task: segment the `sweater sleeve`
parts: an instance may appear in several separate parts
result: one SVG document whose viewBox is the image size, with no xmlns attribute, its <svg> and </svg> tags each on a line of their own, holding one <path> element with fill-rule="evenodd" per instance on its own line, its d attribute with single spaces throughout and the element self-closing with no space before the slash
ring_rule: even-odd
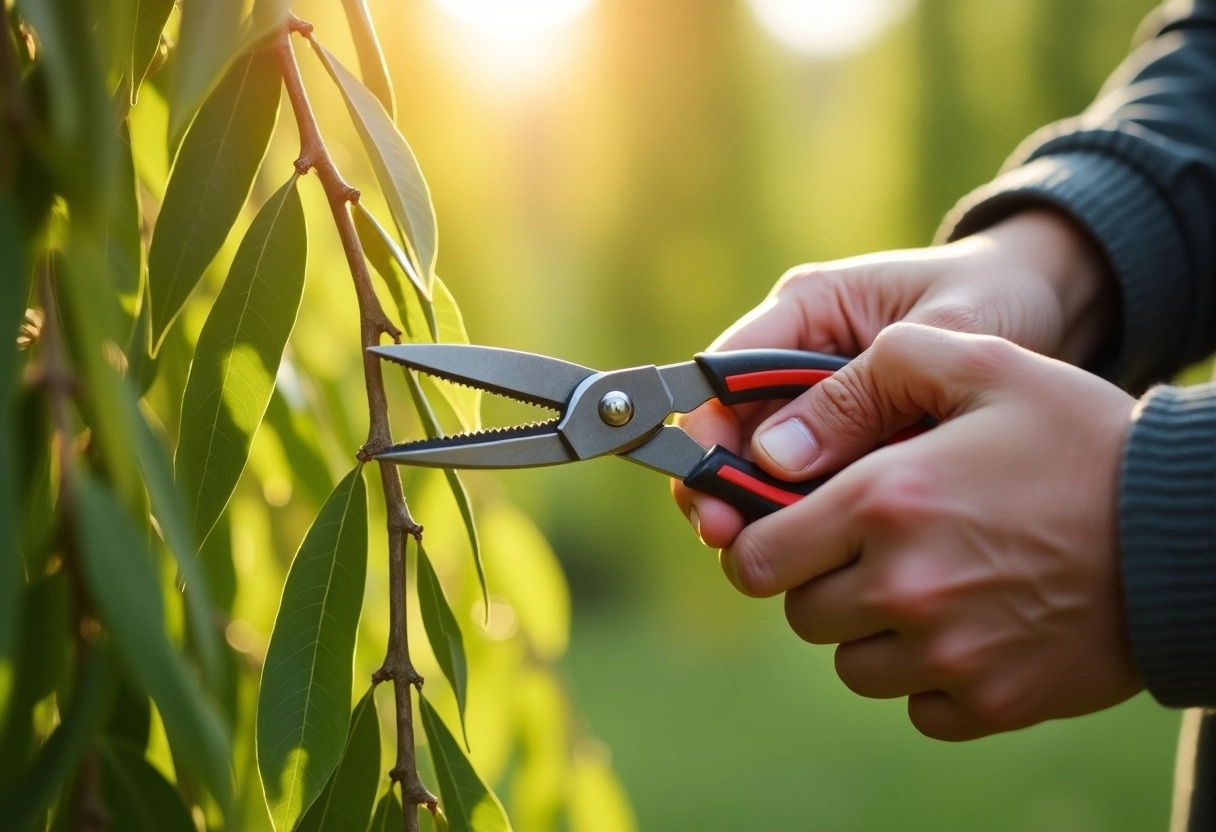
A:
<svg viewBox="0 0 1216 832">
<path fill-rule="evenodd" d="M 1146 40 L 1114 73 L 1095 102 L 1080 116 L 1042 128 L 1020 146 L 995 180 L 963 198 L 944 223 L 938 239 L 949 240 L 972 234 L 1030 205 L 1051 205 L 1068 214 L 1095 239 L 1111 265 L 1122 293 L 1122 320 L 1113 365 L 1103 372 L 1132 389 L 1141 389 L 1216 350 L 1216 1 L 1189 0 L 1167 3 L 1145 22 Z"/>
<path fill-rule="evenodd" d="M 1108 260 L 1121 292 L 1122 319 L 1117 340 L 1103 354 L 1115 356 L 1103 374 L 1139 390 L 1216 350 L 1216 2 L 1181 0 L 1163 5 L 1144 25 L 1145 40 L 1114 74 L 1094 104 L 1081 116 L 1044 128 L 1021 145 L 996 179 L 964 198 L 945 221 L 939 239 L 956 239 L 984 228 L 1030 205 L 1049 205 L 1065 213 L 1090 234 Z M 1151 694 L 1170 706 L 1216 706 L 1216 382 L 1187 388 L 1159 386 L 1145 394 L 1137 408 L 1121 464 L 1118 503 L 1119 538 L 1126 622 L 1135 662 Z"/>
</svg>

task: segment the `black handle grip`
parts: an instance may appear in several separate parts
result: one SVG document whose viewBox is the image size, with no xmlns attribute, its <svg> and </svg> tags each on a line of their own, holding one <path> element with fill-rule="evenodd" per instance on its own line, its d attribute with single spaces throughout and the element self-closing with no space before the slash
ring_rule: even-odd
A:
<svg viewBox="0 0 1216 832">
<path fill-rule="evenodd" d="M 689 487 L 725 500 L 741 511 L 749 523 L 794 503 L 813 491 L 826 481 L 827 476 L 799 482 L 789 482 L 772 477 L 755 464 L 740 457 L 723 447 L 715 445 L 682 482 Z"/>
<path fill-rule="evenodd" d="M 790 350 L 759 349 L 697 354 L 695 358 L 722 404 L 733 405 L 753 401 L 795 398 L 848 363 L 848 359 L 838 356 L 819 353 Z"/>
</svg>

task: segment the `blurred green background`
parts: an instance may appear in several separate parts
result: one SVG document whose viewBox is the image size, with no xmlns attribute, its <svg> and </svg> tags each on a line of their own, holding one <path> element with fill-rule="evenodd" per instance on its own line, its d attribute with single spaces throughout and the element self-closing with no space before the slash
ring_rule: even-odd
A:
<svg viewBox="0 0 1216 832">
<path fill-rule="evenodd" d="M 992 176 L 1016 143 L 1038 126 L 1082 109 L 1125 53 L 1150 0 L 506 0 L 372 1 L 397 88 L 400 126 L 419 158 L 435 197 L 441 238 L 439 270 L 461 303 L 473 342 L 541 351 L 599 368 L 687 359 L 754 304 L 788 266 L 882 249 L 923 245 L 955 199 Z M 1165 827 L 1177 717 L 1142 697 L 1099 715 L 963 745 L 927 741 L 906 723 L 902 703 L 856 699 L 833 676 L 831 649 L 805 646 L 786 629 L 780 600 L 754 601 L 735 594 L 672 505 L 661 477 L 613 459 L 564 468 L 467 476 L 477 494 L 507 493 L 538 522 L 554 545 L 571 581 L 573 635 L 563 666 L 592 730 L 608 744 L 644 830 L 1145 830 Z M 487 401 L 487 422 L 511 420 L 519 414 Z M 344 152 L 363 164 L 354 138 L 333 148 L 341 169 Z M 296 10 L 313 20 L 333 15 L 315 1 Z M 341 118 L 339 101 L 317 92 L 318 106 Z"/>
</svg>

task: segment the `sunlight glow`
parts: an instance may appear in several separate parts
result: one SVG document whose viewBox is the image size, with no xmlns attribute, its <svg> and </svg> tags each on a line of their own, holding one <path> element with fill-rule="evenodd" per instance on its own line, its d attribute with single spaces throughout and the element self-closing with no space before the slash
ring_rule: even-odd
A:
<svg viewBox="0 0 1216 832">
<path fill-rule="evenodd" d="M 506 81 L 516 80 L 550 71 L 561 56 L 567 53 L 568 29 L 591 8 L 596 0 L 432 0 L 453 25 L 451 33 L 463 63 L 475 64 L 480 71 Z"/>
<path fill-rule="evenodd" d="M 805 55 L 827 59 L 844 57 L 863 49 L 911 9 L 914 0 L 748 0 L 748 4 L 757 21 L 766 33 L 785 46 Z"/>
</svg>

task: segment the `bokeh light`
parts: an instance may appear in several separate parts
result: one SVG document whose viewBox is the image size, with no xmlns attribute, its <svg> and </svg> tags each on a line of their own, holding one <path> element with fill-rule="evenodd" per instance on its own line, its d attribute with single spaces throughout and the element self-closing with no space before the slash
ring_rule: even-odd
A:
<svg viewBox="0 0 1216 832">
<path fill-rule="evenodd" d="M 757 21 L 768 34 L 784 45 L 805 55 L 823 58 L 838 58 L 857 52 L 869 44 L 887 28 L 906 14 L 913 4 L 913 0 L 747 0 Z"/>
</svg>

